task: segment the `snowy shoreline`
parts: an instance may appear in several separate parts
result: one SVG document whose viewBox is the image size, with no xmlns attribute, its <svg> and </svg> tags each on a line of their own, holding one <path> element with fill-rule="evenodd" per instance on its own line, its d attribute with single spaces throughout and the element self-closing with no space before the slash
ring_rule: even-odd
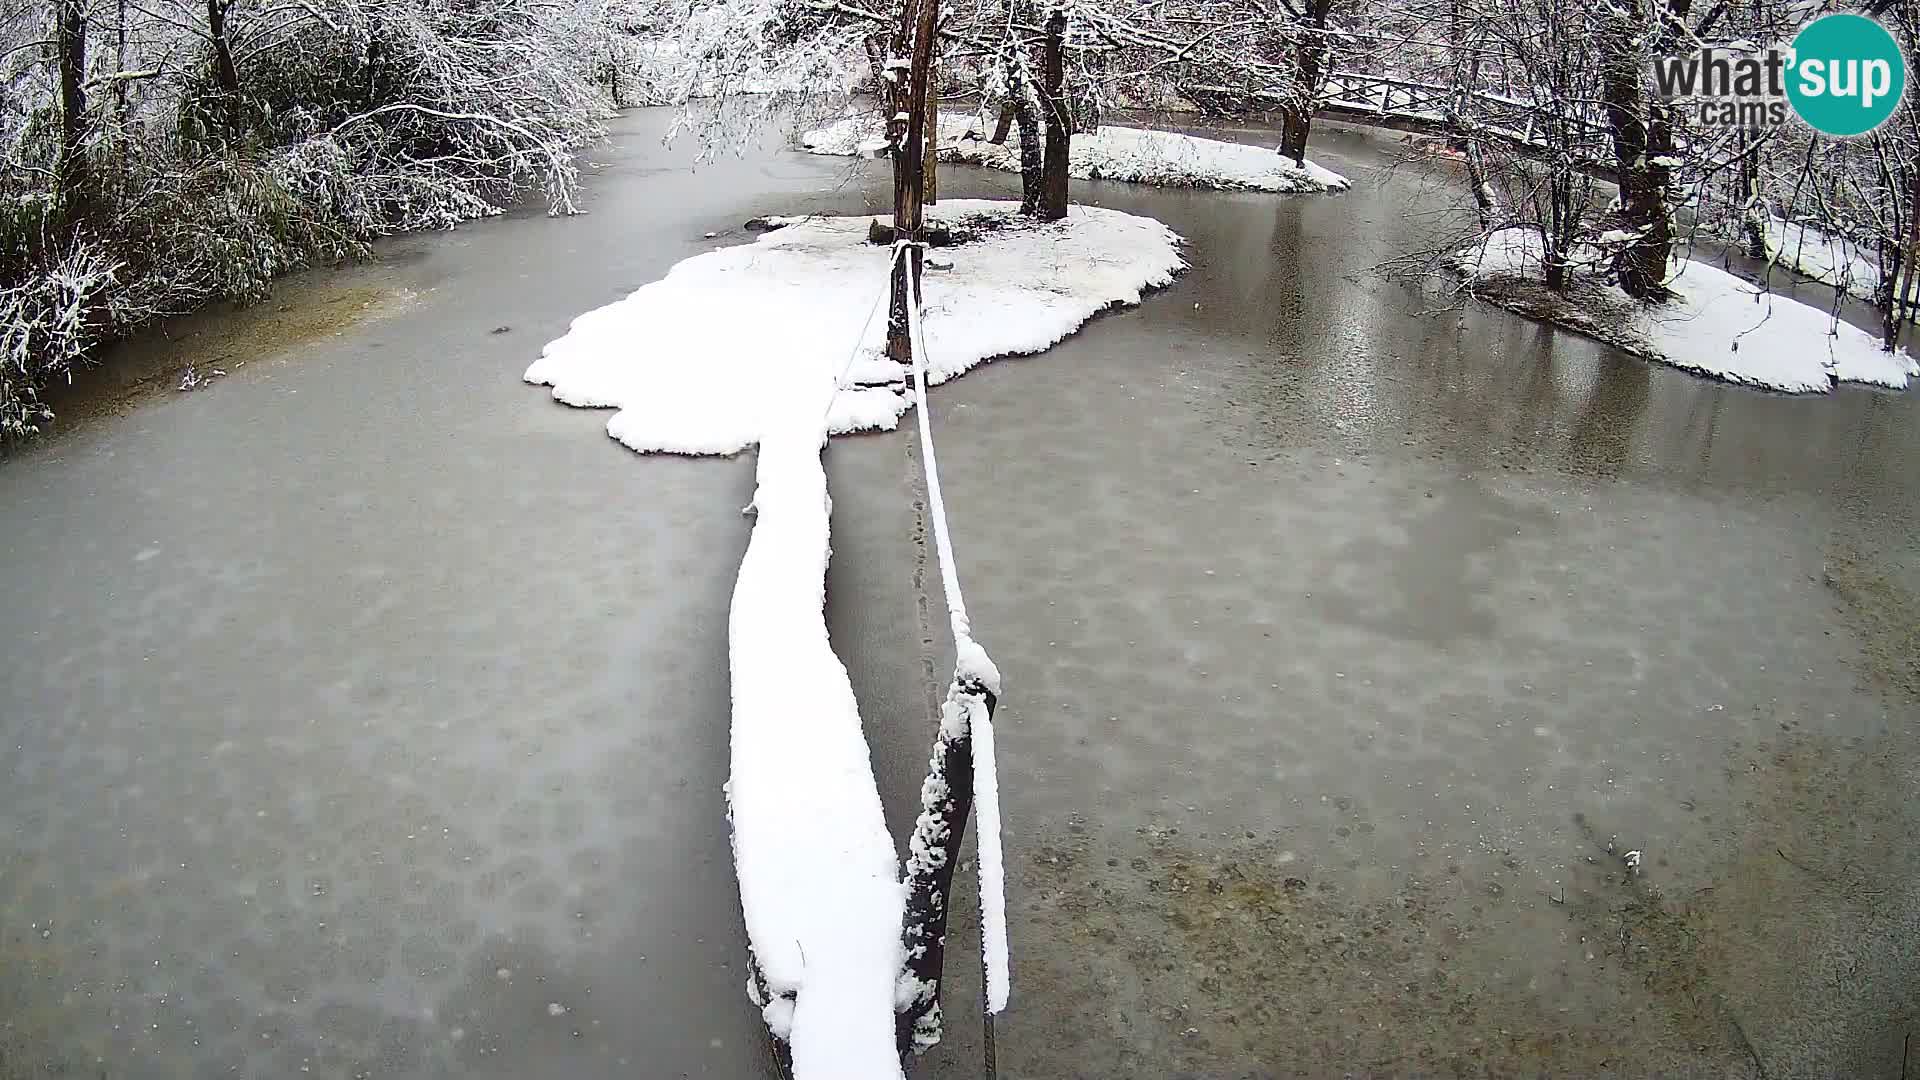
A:
<svg viewBox="0 0 1920 1080">
<path fill-rule="evenodd" d="M 1768 215 L 1765 231 L 1766 256 L 1770 262 L 1811 281 L 1831 286 L 1858 300 L 1874 303 L 1883 283 L 1879 263 L 1850 240 L 1830 234 L 1811 224 L 1787 221 L 1776 215 Z M 1920 279 L 1907 283 L 1906 302 L 1911 306 L 1920 301 Z M 1920 321 L 1920 309 L 1910 306 L 1905 317 L 1909 321 Z"/>
<path fill-rule="evenodd" d="M 1771 292 L 1738 276 L 1698 260 L 1675 259 L 1669 286 L 1675 298 L 1658 306 L 1637 302 L 1613 285 L 1580 277 L 1597 273 L 1603 255 L 1594 248 L 1578 248 L 1573 255 L 1576 287 L 1573 297 L 1551 294 L 1541 282 L 1543 242 L 1534 229 L 1500 229 L 1447 260 L 1479 298 L 1615 346 L 1646 360 L 1738 385 L 1784 393 L 1829 394 L 1840 381 L 1904 390 L 1920 370 L 1909 350 L 1886 354 L 1876 335 L 1834 318 L 1826 311 Z"/>
<path fill-rule="evenodd" d="M 1072 177 L 1213 190 L 1287 193 L 1340 192 L 1352 186 L 1348 178 L 1309 161 L 1302 167 L 1272 149 L 1159 130 L 1103 125 L 1097 131 L 1073 135 L 1068 167 Z M 944 112 L 939 119 L 938 150 L 939 160 L 1016 172 L 1021 168 L 1016 137 L 1004 145 L 991 143 L 978 115 Z M 827 156 L 873 157 L 885 144 L 883 126 L 875 116 L 857 113 L 801 135 L 798 142 L 807 152 Z"/>
</svg>

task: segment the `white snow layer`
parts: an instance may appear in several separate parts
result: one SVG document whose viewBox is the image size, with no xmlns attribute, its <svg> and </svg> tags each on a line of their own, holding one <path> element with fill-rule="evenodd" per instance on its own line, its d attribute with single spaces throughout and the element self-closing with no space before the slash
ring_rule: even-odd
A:
<svg viewBox="0 0 1920 1080">
<path fill-rule="evenodd" d="M 1309 161 L 1302 167 L 1272 149 L 1171 132 L 1103 125 L 1096 132 L 1075 134 L 1070 145 L 1069 172 L 1073 177 L 1212 189 L 1281 192 L 1344 191 L 1350 187 L 1349 179 Z M 1003 146 L 990 143 L 977 115 L 945 113 L 940 116 L 938 149 L 939 159 L 1018 172 L 1020 165 L 1017 132 Z M 801 136 L 801 145 L 813 154 L 874 157 L 886 144 L 883 124 L 871 115 L 851 115 Z"/>
<path fill-rule="evenodd" d="M 1005 1010 L 1010 996 L 1010 961 L 1005 906 L 1005 883 L 995 736 L 992 719 L 984 702 L 972 702 L 970 721 L 974 758 L 974 803 L 977 815 L 977 871 L 981 898 L 982 944 L 987 1013 L 997 1014 Z"/>
<path fill-rule="evenodd" d="M 823 612 L 830 500 L 820 459 L 825 382 L 790 412 L 761 430 L 754 506 L 757 517 L 734 591 L 729 627 L 733 712 L 729 801 L 735 861 L 749 942 L 773 999 L 763 1011 L 770 1027 L 786 1026 L 797 1078 L 898 1079 L 902 1074 L 895 1048 L 893 993 L 902 961 L 901 926 L 904 892 L 847 672 L 830 648 Z"/>
<path fill-rule="evenodd" d="M 733 698 L 732 765 L 728 787 L 736 866 L 749 941 L 772 998 L 760 1003 L 770 1028 L 788 1036 L 800 1080 L 898 1080 L 893 1008 L 902 959 L 903 887 L 846 671 L 831 649 L 822 613 L 829 546 L 829 500 L 819 452 L 828 433 L 895 426 L 908 401 L 903 372 L 881 354 L 889 248 L 867 244 L 867 216 L 794 219 L 755 241 L 694 256 L 626 298 L 580 317 L 524 374 L 569 404 L 617 408 L 607 432 L 634 450 L 726 455 L 758 443 L 756 521 L 732 599 L 729 643 Z M 1042 352 L 1108 306 L 1138 303 L 1143 290 L 1168 283 L 1183 266 L 1177 235 L 1155 220 L 1077 205 L 1061 223 L 1020 218 L 1015 203 L 956 199 L 928 209 L 930 220 L 978 229 L 979 240 L 933 251 L 952 270 L 926 272 L 922 326 L 930 381 L 939 383 L 995 356 Z M 967 654 L 961 666 L 997 689 L 990 663 Z M 992 730 L 982 725 L 975 766 L 992 752 Z M 1005 1002 L 1004 962 L 996 1000 Z"/>
<path fill-rule="evenodd" d="M 1787 221 L 1777 216 L 1769 216 L 1766 228 L 1766 242 L 1768 257 L 1816 281 L 1833 286 L 1858 299 L 1872 301 L 1882 285 L 1882 273 L 1877 261 L 1852 241 L 1828 233 L 1812 225 Z M 1916 278 L 1907 291 L 1908 304 L 1920 301 L 1920 278 Z M 1909 311 L 1909 318 L 1920 321 L 1920 311 Z"/>
<path fill-rule="evenodd" d="M 1845 322 L 1836 322 L 1827 311 L 1769 291 L 1705 262 L 1676 259 L 1670 285 L 1676 298 L 1661 304 L 1637 304 L 1615 289 L 1615 299 L 1632 307 L 1627 323 L 1608 327 L 1604 337 L 1658 362 L 1736 383 L 1791 393 L 1830 393 L 1836 380 L 1904 389 L 1920 370 L 1910 352 L 1885 353 L 1877 336 Z M 1454 265 L 1472 279 L 1538 278 L 1544 250 L 1538 231 L 1525 228 L 1501 229 L 1453 257 Z M 1596 270 L 1600 256 L 1596 249 L 1581 248 L 1572 257 L 1576 270 Z"/>
<path fill-rule="evenodd" d="M 885 312 L 869 320 L 885 294 L 889 248 L 867 243 L 868 216 L 798 218 L 748 244 L 726 247 L 685 260 L 624 299 L 578 317 L 525 373 L 526 382 L 552 385 L 555 398 L 572 405 L 618 408 L 606 427 L 610 435 L 638 451 L 728 455 L 755 444 L 770 424 L 801 408 L 820 408 L 831 433 L 894 428 L 909 403 L 903 373 L 883 356 Z M 1168 284 L 1183 265 L 1177 235 L 1158 221 L 1105 208 L 1073 206 L 1063 222 L 1041 223 L 1018 216 L 1015 202 L 945 199 L 926 212 L 930 223 L 959 223 L 971 218 L 999 227 L 976 242 L 932 250 L 931 258 L 954 268 L 926 271 L 923 286 L 931 379 L 937 385 L 993 357 L 1043 352 L 1104 308 L 1138 303 L 1144 290 Z M 823 402 L 837 379 L 841 387 L 829 411 Z"/>
<path fill-rule="evenodd" d="M 921 411 L 919 433 L 937 553 L 956 654 L 955 676 L 942 710 L 941 739 L 970 734 L 973 742 L 973 803 L 976 816 L 977 856 L 986 1012 L 993 1016 L 1005 1010 L 1010 994 L 1010 963 L 1005 911 L 1004 874 L 996 752 L 991 712 L 982 693 L 1000 695 L 1001 675 L 982 646 L 973 637 L 958 574 L 940 480 L 928 398 L 928 349 L 920 309 L 909 307 L 908 316 L 913 345 L 915 399 Z M 950 836 L 948 846 L 957 849 L 959 836 Z M 943 857 L 954 858 L 958 851 L 949 849 Z"/>
</svg>

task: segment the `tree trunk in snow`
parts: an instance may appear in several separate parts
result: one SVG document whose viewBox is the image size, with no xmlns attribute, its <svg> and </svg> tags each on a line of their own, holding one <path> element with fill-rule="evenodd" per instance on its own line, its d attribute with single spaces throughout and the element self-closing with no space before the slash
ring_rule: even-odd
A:
<svg viewBox="0 0 1920 1080">
<path fill-rule="evenodd" d="M 989 142 L 994 145 L 1004 145 L 1009 135 L 1010 129 L 1014 121 L 1016 109 L 1013 103 L 1009 102 L 1002 105 L 996 125 Z"/>
<path fill-rule="evenodd" d="M 1630 0 L 1610 33 L 1601 36 L 1599 46 L 1607 52 L 1604 67 L 1604 103 L 1615 152 L 1622 218 L 1626 227 L 1637 235 L 1620 252 L 1616 264 L 1620 285 L 1629 295 L 1646 300 L 1663 299 L 1669 295 L 1665 285 L 1673 238 L 1672 208 L 1669 199 L 1676 150 L 1672 104 L 1645 94 L 1642 71 L 1645 54 L 1639 46 L 1642 0 Z M 1692 0 L 1651 0 L 1655 28 L 1647 35 L 1650 53 L 1657 56 L 1671 51 L 1675 37 L 1672 28 L 1685 22 Z"/>
<path fill-rule="evenodd" d="M 1046 128 L 1042 201 L 1039 216 L 1044 220 L 1059 220 L 1066 217 L 1069 189 L 1069 164 L 1071 129 L 1067 100 L 1063 92 L 1063 58 L 1066 15 L 1056 8 L 1046 20 L 1043 58 L 1042 85 Z"/>
<path fill-rule="evenodd" d="M 927 79 L 922 168 L 923 172 L 923 205 L 933 205 L 937 204 L 937 153 L 939 145 L 939 111 L 938 74 L 930 56 Z"/>
<path fill-rule="evenodd" d="M 1556 240 L 1550 237 L 1548 243 L 1543 246 L 1543 269 L 1547 287 L 1556 292 L 1565 292 L 1569 284 L 1567 264 Z"/>
<path fill-rule="evenodd" d="M 1278 151 L 1304 168 L 1306 151 L 1310 133 L 1314 102 L 1323 73 L 1327 50 L 1325 31 L 1331 0 L 1307 0 L 1306 29 L 1299 47 L 1295 83 L 1283 119 L 1282 140 Z"/>
<path fill-rule="evenodd" d="M 1637 38 L 1644 11 L 1643 0 L 1625 0 L 1607 12 L 1608 25 L 1597 38 L 1596 47 L 1602 52 L 1603 104 L 1615 161 L 1615 177 L 1621 216 L 1629 228 L 1640 227 L 1649 206 L 1644 191 L 1648 185 L 1649 131 L 1644 115 L 1645 99 Z M 1637 276 L 1630 281 L 1626 268 L 1627 255 L 1624 249 L 1620 257 L 1621 285 L 1631 295 L 1645 298 L 1643 282 Z"/>
<path fill-rule="evenodd" d="M 370 110 L 378 106 L 379 90 L 383 59 L 382 25 L 377 16 L 370 24 L 369 40 L 365 60 L 365 75 L 362 93 L 364 109 Z"/>
<path fill-rule="evenodd" d="M 241 130 L 241 98 L 237 68 L 233 59 L 226 20 L 230 0 L 207 0 L 207 14 L 210 40 L 214 51 L 214 74 L 220 97 L 221 115 L 228 137 L 237 137 Z"/>
<path fill-rule="evenodd" d="M 1892 286 L 1885 309 L 1886 315 L 1883 331 L 1883 346 L 1888 353 L 1894 351 L 1914 309 L 1908 299 L 1920 281 L 1920 164 L 1914 164 L 1912 188 L 1907 207 L 1908 235 L 1906 250 L 1903 255 L 1896 249 L 1892 263 L 1882 273 Z"/>
<path fill-rule="evenodd" d="M 1744 253 L 1750 258 L 1763 259 L 1767 256 L 1767 221 L 1770 212 L 1762 196 L 1759 165 L 1752 143 L 1753 132 L 1743 128 L 1738 133 L 1738 148 L 1740 159 L 1738 174 L 1738 194 L 1741 201 L 1741 229 Z"/>
<path fill-rule="evenodd" d="M 1477 138 L 1470 133 L 1462 137 L 1462 148 L 1479 224 L 1484 229 L 1489 228 L 1496 222 L 1498 209 L 1493 190 L 1487 176 L 1483 152 Z"/>
<path fill-rule="evenodd" d="M 1635 201 L 1625 206 L 1629 224 L 1639 235 L 1622 250 L 1618 265 L 1621 288 L 1631 296 L 1648 300 L 1663 299 L 1669 295 L 1665 284 L 1673 237 L 1672 209 L 1668 197 L 1675 151 L 1671 107 L 1662 101 L 1650 105 L 1647 144 L 1648 154 L 1641 184 L 1635 192 Z"/>
<path fill-rule="evenodd" d="M 130 0 L 117 0 L 115 73 L 123 73 L 129 70 L 128 8 Z M 128 114 L 127 101 L 129 79 L 116 79 L 114 85 L 116 122 L 125 123 Z"/>
<path fill-rule="evenodd" d="M 939 1040 L 942 1023 L 940 995 L 944 965 L 944 949 L 953 878 L 959 859 L 959 850 L 971 810 L 974 781 L 973 743 L 970 731 L 956 738 L 936 737 L 929 765 L 929 777 L 938 779 L 938 786 L 922 786 L 922 807 L 916 823 L 914 846 L 929 853 L 909 858 L 903 919 L 903 944 L 906 950 L 905 973 L 913 978 L 914 991 L 896 1015 L 896 1035 L 903 1060 L 912 1051 L 923 1050 Z M 990 716 L 994 700 L 989 694 L 986 698 Z"/>
<path fill-rule="evenodd" d="M 1036 216 L 1041 212 L 1044 156 L 1040 133 L 1040 118 L 1041 108 L 1017 42 L 1009 42 L 1008 68 L 1011 103 L 1020 137 L 1021 213 Z"/>
<path fill-rule="evenodd" d="M 934 28 L 938 15 L 938 0 L 921 0 L 911 6 L 911 58 L 904 93 L 896 92 L 898 111 L 906 114 L 906 131 L 894 154 L 894 241 L 921 241 L 928 81 Z M 918 293 L 923 251 L 916 245 L 893 263 L 887 354 L 902 364 L 911 362 L 912 355 L 906 307 Z"/>
<path fill-rule="evenodd" d="M 1603 68 L 1603 103 L 1615 159 L 1615 178 L 1622 209 L 1632 203 L 1642 177 L 1641 168 L 1647 153 L 1647 129 L 1642 115 L 1643 93 L 1634 35 L 1640 20 L 1641 0 L 1624 0 L 1620 9 L 1609 15 L 1610 24 L 1595 43 L 1605 56 Z"/>
<path fill-rule="evenodd" d="M 61 139 L 58 162 L 58 192 L 64 211 L 71 217 L 83 199 L 88 177 L 84 153 L 87 125 L 84 83 L 86 23 L 82 0 L 60 0 L 56 27 L 59 68 L 61 115 Z"/>
</svg>

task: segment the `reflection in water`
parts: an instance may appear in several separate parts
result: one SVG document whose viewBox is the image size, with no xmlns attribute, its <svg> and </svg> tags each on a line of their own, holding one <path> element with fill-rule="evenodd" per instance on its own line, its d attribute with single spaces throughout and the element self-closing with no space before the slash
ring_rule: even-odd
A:
<svg viewBox="0 0 1920 1080">
<path fill-rule="evenodd" d="M 1636 360 L 1615 360 L 1602 363 L 1592 390 L 1579 410 L 1570 441 L 1571 467 L 1581 474 L 1615 477 L 1630 460 L 1642 417 L 1650 400 L 1652 376 L 1649 365 Z M 1716 398 L 1709 408 L 1718 409 Z"/>
<path fill-rule="evenodd" d="M 1854 462 L 1847 483 L 1900 493 L 1902 507 L 1914 504 L 1906 471 L 1889 463 L 1920 455 L 1915 397 L 1848 387 L 1826 397 L 1787 397 L 1719 384 L 1629 357 L 1599 343 L 1474 302 L 1429 314 L 1446 296 L 1382 278 L 1373 267 L 1432 241 L 1445 196 L 1413 174 L 1384 172 L 1394 146 L 1376 134 L 1333 128 L 1316 137 L 1316 159 L 1357 180 L 1345 195 L 1281 198 L 1157 191 L 1099 182 L 1082 185 L 1085 200 L 1160 217 L 1189 239 L 1195 267 L 1174 289 L 1183 302 L 1149 304 L 1139 315 L 1152 324 L 1171 324 L 1247 350 L 1245 380 L 1222 390 L 1224 408 L 1253 409 L 1252 423 L 1280 445 L 1299 445 L 1310 431 L 1332 429 L 1358 449 L 1381 438 L 1416 440 L 1478 467 L 1543 465 L 1587 476 L 1653 478 L 1699 486 L 1825 493 L 1832 487 L 1836 460 Z M 1801 299 L 1826 303 L 1816 287 Z"/>
</svg>

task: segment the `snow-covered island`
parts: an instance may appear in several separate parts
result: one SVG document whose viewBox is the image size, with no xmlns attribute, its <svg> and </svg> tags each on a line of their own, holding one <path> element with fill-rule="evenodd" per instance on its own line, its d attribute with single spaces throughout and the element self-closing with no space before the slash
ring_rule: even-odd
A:
<svg viewBox="0 0 1920 1080">
<path fill-rule="evenodd" d="M 1092 132 L 1074 134 L 1069 151 L 1069 173 L 1072 177 L 1203 189 L 1291 193 L 1347 191 L 1350 180 L 1309 160 L 1302 166 L 1272 149 L 1166 131 L 1104 125 Z M 938 159 L 1016 172 L 1021 168 L 1016 138 L 1000 145 L 992 142 L 978 115 L 943 112 L 939 120 Z M 872 115 L 850 115 L 800 136 L 800 145 L 809 152 L 822 155 L 874 157 L 887 145 L 882 123 Z"/>
<path fill-rule="evenodd" d="M 1604 279 L 1605 251 L 1595 246 L 1576 247 L 1571 259 L 1576 286 L 1566 297 L 1553 294 L 1540 285 L 1544 245 L 1538 232 L 1529 228 L 1500 229 L 1452 255 L 1449 262 L 1480 297 L 1599 339 L 1643 358 L 1728 382 L 1787 393 L 1828 393 L 1841 381 L 1904 389 L 1920 370 L 1909 351 L 1887 353 L 1875 335 L 1835 318 L 1828 311 L 1770 291 L 1704 261 L 1674 258 L 1668 283 L 1673 298 L 1659 303 L 1638 302 Z"/>
<path fill-rule="evenodd" d="M 771 229 L 752 243 L 723 247 L 686 260 L 622 300 L 582 315 L 525 372 L 527 382 L 551 385 L 556 399 L 575 406 L 616 408 L 608 434 L 638 451 L 729 455 L 760 442 L 763 431 L 785 425 L 797 409 L 833 433 L 894 428 L 909 404 L 902 368 L 883 356 L 889 247 L 868 242 L 872 215 L 770 218 Z M 927 225 L 961 242 L 933 249 L 925 276 L 925 325 L 931 378 L 937 385 L 991 358 L 1042 352 L 1107 307 L 1137 304 L 1145 291 L 1168 284 L 1184 265 L 1178 236 L 1158 221 L 1109 209 L 1074 205 L 1065 221 L 1046 223 L 1022 216 L 1013 201 L 945 200 L 927 210 Z"/>
</svg>

